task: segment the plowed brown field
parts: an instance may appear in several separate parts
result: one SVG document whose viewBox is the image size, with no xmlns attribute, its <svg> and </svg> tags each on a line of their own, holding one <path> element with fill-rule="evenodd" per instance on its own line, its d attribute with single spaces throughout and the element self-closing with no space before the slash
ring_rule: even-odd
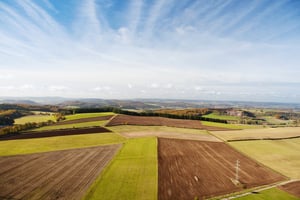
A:
<svg viewBox="0 0 300 200">
<path fill-rule="evenodd" d="M 296 182 L 292 182 L 278 187 L 281 189 L 291 194 L 300 198 L 300 181 L 294 181 Z"/>
<path fill-rule="evenodd" d="M 189 128 L 207 130 L 213 131 L 226 130 L 231 130 L 231 129 L 215 127 L 202 125 L 200 121 L 198 120 L 193 120 L 173 119 L 161 117 L 156 117 L 138 116 L 118 115 L 111 119 L 111 120 L 106 126 L 127 125 L 135 125 L 156 126 L 166 126 L 182 128 Z"/>
<path fill-rule="evenodd" d="M 0 136 L 0 140 L 6 140 L 25 139 L 37 138 L 48 137 L 61 136 L 70 135 L 87 134 L 96 133 L 111 132 L 111 131 L 103 127 L 94 127 L 90 128 L 82 128 L 68 129 L 54 130 L 46 131 L 34 132 L 30 132 L 19 134 L 11 134 Z"/>
<path fill-rule="evenodd" d="M 175 199 L 181 200 L 198 198 L 201 199 L 230 193 L 253 187 L 285 180 L 285 177 L 278 174 L 263 166 L 233 149 L 225 143 L 215 142 L 209 142 L 186 140 L 168 139 L 158 138 L 158 144 L 159 182 L 158 200 Z M 240 161 L 239 180 L 240 184 L 235 182 L 235 165 L 237 160 Z"/>
<path fill-rule="evenodd" d="M 61 199 L 81 199 L 85 192 L 107 163 L 110 161 L 121 145 L 113 145 L 109 146 L 95 147 L 90 148 L 69 150 L 34 154 L 18 156 L 0 157 L 0 199 L 18 199 L 27 200 L 42 199 L 46 200 Z"/>
</svg>

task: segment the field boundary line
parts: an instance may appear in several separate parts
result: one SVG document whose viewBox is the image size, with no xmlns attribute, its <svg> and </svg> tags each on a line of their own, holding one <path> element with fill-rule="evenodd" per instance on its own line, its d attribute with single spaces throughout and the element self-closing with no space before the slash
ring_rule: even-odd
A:
<svg viewBox="0 0 300 200">
<path fill-rule="evenodd" d="M 225 141 L 229 142 L 233 142 L 246 141 L 250 141 L 265 140 L 282 140 L 291 139 L 295 139 L 300 138 L 300 134 L 299 136 L 284 137 L 272 138 L 253 138 L 237 139 L 230 139 Z"/>
<path fill-rule="evenodd" d="M 103 169 L 98 175 L 95 179 L 94 181 L 86 191 L 84 195 L 83 195 L 81 199 L 83 200 L 88 198 L 90 194 L 101 179 L 103 179 L 103 176 L 111 166 L 111 165 L 117 158 L 121 151 L 124 147 L 126 141 L 125 141 L 121 143 L 119 148 L 113 157 L 107 164 Z"/>
<path fill-rule="evenodd" d="M 243 152 L 231 145 L 230 144 L 230 143 L 226 141 L 223 143 L 225 143 L 238 152 L 247 157 L 250 159 L 251 159 L 258 163 L 274 172 L 279 174 L 284 177 L 288 180 L 291 178 L 287 176 L 268 166 L 261 162 L 256 159 L 255 159 L 249 155 Z"/>
<path fill-rule="evenodd" d="M 295 182 L 300 180 L 300 179 L 292 179 L 288 180 L 277 183 L 267 185 L 250 189 L 252 191 L 246 191 L 248 192 L 238 194 L 233 196 L 222 198 L 220 199 L 223 200 L 229 200 L 238 198 L 246 196 L 260 192 L 266 190 L 276 187 L 284 185 L 290 183 Z"/>
<path fill-rule="evenodd" d="M 114 115 L 109 119 L 107 123 L 104 124 L 104 127 L 110 127 L 108 126 L 107 126 L 111 121 L 112 120 L 120 114 L 116 114 Z"/>
</svg>

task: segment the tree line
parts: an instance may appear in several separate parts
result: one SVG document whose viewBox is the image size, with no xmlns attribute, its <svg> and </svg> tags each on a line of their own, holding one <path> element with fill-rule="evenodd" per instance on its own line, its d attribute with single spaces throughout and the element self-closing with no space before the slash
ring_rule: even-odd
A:
<svg viewBox="0 0 300 200">
<path fill-rule="evenodd" d="M 197 115 L 188 115 L 180 114 L 182 115 L 175 114 L 163 113 L 159 113 L 151 111 L 136 112 L 134 111 L 124 110 L 119 108 L 109 107 L 105 107 L 101 108 L 77 108 L 73 110 L 68 110 L 70 111 L 65 112 L 65 114 L 86 113 L 105 112 L 113 112 L 117 114 L 122 114 L 136 116 L 150 116 L 163 117 L 177 119 L 182 119 L 197 120 L 214 122 L 223 123 L 227 123 L 227 120 L 220 119 L 216 119 L 208 118 Z"/>
<path fill-rule="evenodd" d="M 17 134 L 23 131 L 26 131 L 34 128 L 38 128 L 40 127 L 54 124 L 55 122 L 51 121 L 53 120 L 49 120 L 46 122 L 41 122 L 37 123 L 35 122 L 31 122 L 23 124 L 19 124 L 11 126 L 4 127 L 0 129 L 0 136 L 2 135 L 13 134 Z"/>
</svg>

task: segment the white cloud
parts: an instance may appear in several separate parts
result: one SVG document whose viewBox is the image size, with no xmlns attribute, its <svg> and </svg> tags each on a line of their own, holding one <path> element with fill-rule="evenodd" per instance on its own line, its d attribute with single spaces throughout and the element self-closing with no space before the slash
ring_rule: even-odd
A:
<svg viewBox="0 0 300 200">
<path fill-rule="evenodd" d="M 9 80 L 13 78 L 13 75 L 11 74 L 0 74 L 0 80 Z"/>
<path fill-rule="evenodd" d="M 0 90 L 5 90 L 3 91 L 8 90 L 15 90 L 15 86 L 8 85 L 10 86 L 0 86 Z"/>
<path fill-rule="evenodd" d="M 149 87 L 155 89 L 160 87 L 160 85 L 156 83 L 152 83 Z"/>
<path fill-rule="evenodd" d="M 129 83 L 127 85 L 129 89 L 132 89 L 133 87 L 133 85 Z"/>
<path fill-rule="evenodd" d="M 196 86 L 193 88 L 197 91 L 201 91 L 204 90 L 202 86 Z"/>
<path fill-rule="evenodd" d="M 65 86 L 59 85 L 51 85 L 53 86 L 49 86 L 48 89 L 53 92 L 60 92 L 68 90 L 69 88 Z"/>
<path fill-rule="evenodd" d="M 109 86 L 98 86 L 92 89 L 94 91 L 110 91 L 111 89 L 111 87 Z"/>
<path fill-rule="evenodd" d="M 21 85 L 19 88 L 22 90 L 31 90 L 35 88 L 32 84 L 23 84 L 25 85 Z"/>
<path fill-rule="evenodd" d="M 173 84 L 169 83 L 165 85 L 164 88 L 169 89 L 173 88 Z"/>
<path fill-rule="evenodd" d="M 118 33 L 117 38 L 121 43 L 128 44 L 131 42 L 130 33 L 128 29 L 129 28 L 123 27 L 122 27 L 118 29 Z"/>
</svg>

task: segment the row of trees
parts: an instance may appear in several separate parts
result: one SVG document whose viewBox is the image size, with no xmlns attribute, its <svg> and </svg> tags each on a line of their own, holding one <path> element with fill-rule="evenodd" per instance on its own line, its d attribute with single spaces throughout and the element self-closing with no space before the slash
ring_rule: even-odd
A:
<svg viewBox="0 0 300 200">
<path fill-rule="evenodd" d="M 122 114 L 136 116 L 153 116 L 170 118 L 179 119 L 199 120 L 206 121 L 222 123 L 227 123 L 227 120 L 220 119 L 216 119 L 208 118 L 197 115 L 183 115 L 185 114 L 180 115 L 167 113 L 157 113 L 152 111 L 138 112 L 131 111 L 127 110 L 123 110 L 118 108 L 110 107 L 105 107 L 101 108 L 78 108 L 74 110 L 68 112 L 68 114 L 75 113 L 84 113 L 103 112 L 113 112 L 118 114 Z"/>
<path fill-rule="evenodd" d="M 32 122 L 23 124 L 19 124 L 11 126 L 4 127 L 0 129 L 0 135 L 15 134 L 20 133 L 20 132 L 35 128 L 39 128 L 40 127 L 54 124 L 55 122 L 51 121 L 53 120 L 49 120 L 46 122 L 38 122 L 40 123 Z"/>
<path fill-rule="evenodd" d="M 0 110 L 0 126 L 9 126 L 14 124 L 14 119 L 18 118 L 19 117 L 23 116 L 22 113 L 16 110 Z"/>
</svg>

